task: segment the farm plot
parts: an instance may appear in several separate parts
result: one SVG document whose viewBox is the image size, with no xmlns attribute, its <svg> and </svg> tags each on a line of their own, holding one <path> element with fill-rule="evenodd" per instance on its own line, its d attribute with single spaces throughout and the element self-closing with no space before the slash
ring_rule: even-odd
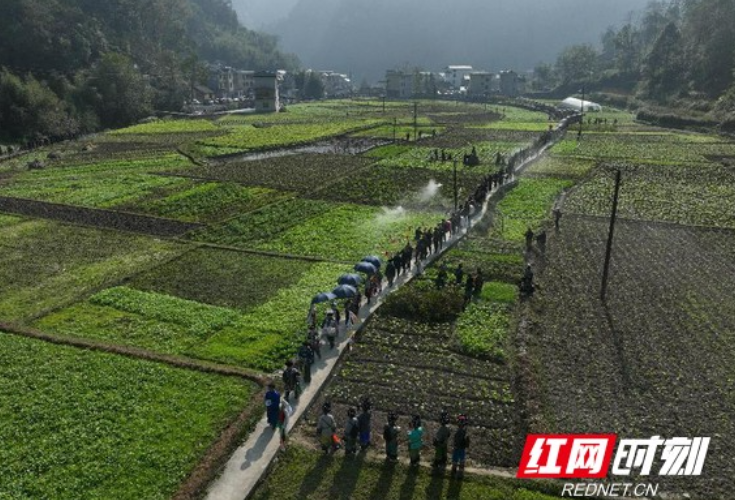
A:
<svg viewBox="0 0 735 500">
<path fill-rule="evenodd" d="M 396 168 L 374 165 L 329 183 L 327 189 L 322 189 L 305 194 L 308 197 L 343 202 L 383 206 L 399 206 L 415 208 L 433 208 L 447 210 L 453 207 L 453 177 L 451 172 L 409 167 Z M 466 168 L 458 177 L 458 195 L 462 200 L 482 182 L 483 174 Z"/>
<path fill-rule="evenodd" d="M 331 401 L 335 407 L 335 414 L 344 415 L 347 407 L 357 405 L 362 397 L 370 397 L 375 410 L 373 425 L 377 454 L 382 450 L 382 441 L 377 430 L 382 428 L 388 411 L 394 411 L 403 417 L 420 414 L 430 437 L 436 429 L 438 417 L 443 408 L 453 415 L 464 412 L 470 416 L 473 436 L 472 460 L 474 464 L 512 466 L 520 445 L 521 438 L 514 398 L 511 391 L 511 372 L 505 364 L 485 358 L 478 358 L 466 355 L 451 323 L 430 324 L 396 318 L 381 312 L 379 316 L 373 318 L 349 355 L 326 389 L 323 398 Z M 315 422 L 320 405 L 316 405 L 309 419 Z"/>
<path fill-rule="evenodd" d="M 275 237 L 255 243 L 251 248 L 272 252 L 322 258 L 330 260 L 358 261 L 367 254 L 385 255 L 398 250 L 403 247 L 416 227 L 432 227 L 442 220 L 443 213 L 406 210 L 401 207 L 393 209 L 344 204 L 334 204 L 320 216 L 311 218 L 289 228 Z"/>
<path fill-rule="evenodd" d="M 452 160 L 443 161 L 434 159 L 436 148 L 423 146 L 410 149 L 396 156 L 389 157 L 379 161 L 377 165 L 396 168 L 423 168 L 432 170 L 453 172 L 453 164 Z M 508 154 L 527 145 L 527 143 L 505 142 L 488 142 L 476 143 L 466 142 L 464 146 L 459 146 L 453 149 L 447 149 L 445 153 L 458 161 L 460 171 L 479 170 L 483 167 L 463 167 L 462 162 L 463 155 L 469 154 L 474 146 L 478 155 L 482 162 L 494 165 L 495 157 L 498 152 Z M 481 171 L 485 173 L 486 167 Z"/>
<path fill-rule="evenodd" d="M 293 284 L 281 288 L 267 301 L 249 310 L 237 321 L 214 334 L 205 342 L 190 350 L 188 354 L 194 357 L 254 368 L 268 372 L 282 368 L 284 360 L 293 356 L 306 334 L 306 318 L 312 298 L 318 291 L 330 290 L 336 286 L 336 279 L 339 275 L 350 271 L 351 266 L 327 263 L 316 263 Z"/>
<path fill-rule="evenodd" d="M 254 286 L 261 285 L 265 289 L 247 294 L 229 278 L 229 288 L 240 292 L 241 297 L 252 300 L 249 304 L 238 304 L 240 309 L 210 305 L 161 293 L 125 287 L 106 289 L 85 300 L 41 318 L 32 326 L 60 336 L 96 339 L 110 343 L 143 348 L 160 353 L 187 356 L 267 371 L 275 370 L 295 351 L 304 334 L 305 320 L 312 296 L 321 290 L 331 290 L 336 284 L 336 278 L 351 268 L 334 264 L 303 264 L 301 269 L 296 265 L 283 264 L 282 259 L 272 259 L 260 272 L 265 274 L 249 283 Z M 169 275 L 167 284 L 159 285 L 154 277 L 169 268 L 184 268 L 194 256 L 187 255 L 184 262 L 173 262 L 161 270 L 157 269 L 140 277 L 142 286 L 152 279 L 157 288 L 173 287 L 175 291 L 187 291 L 187 282 L 177 282 Z M 276 274 L 269 283 L 265 273 L 282 264 L 280 283 Z M 207 301 L 215 302 L 221 291 L 213 292 L 209 289 L 196 292 L 207 296 Z M 201 278 L 203 285 L 218 280 L 216 276 Z M 243 266 L 242 261 L 228 263 L 234 267 Z M 251 259 L 251 265 L 267 259 Z M 284 274 L 290 269 L 294 270 L 294 276 Z"/>
<path fill-rule="evenodd" d="M 246 407 L 257 387 L 237 379 L 173 368 L 165 365 L 45 343 L 0 332 L 0 406 L 7 410 L 0 413 L 0 478 L 0 498 L 169 498 L 202 457 L 208 447 L 231 420 Z"/>
<path fill-rule="evenodd" d="M 334 120 L 323 123 L 317 124 L 310 123 L 292 124 L 273 124 L 269 126 L 259 126 L 243 125 L 230 128 L 227 135 L 198 140 L 196 144 L 205 148 L 206 156 L 213 156 L 230 154 L 249 150 L 289 146 L 301 144 L 351 132 L 376 125 L 381 122 L 375 120 Z"/>
<path fill-rule="evenodd" d="M 559 156 L 551 154 L 546 154 L 541 158 L 533 162 L 523 173 L 535 177 L 544 177 L 548 176 L 565 178 L 578 180 L 584 177 L 594 168 L 596 164 L 594 160 Z"/>
<path fill-rule="evenodd" d="M 118 206 L 119 209 L 189 222 L 203 223 L 223 220 L 238 214 L 251 211 L 278 200 L 283 199 L 286 195 L 270 189 L 255 187 L 246 187 L 228 183 L 193 181 L 189 183 L 175 184 L 175 189 L 164 189 L 151 194 L 148 198 L 137 200 L 129 205 Z"/>
<path fill-rule="evenodd" d="M 608 167 L 622 169 L 618 211 L 621 217 L 644 220 L 659 221 L 696 225 L 735 228 L 735 220 L 732 216 L 735 205 L 735 170 L 728 166 L 707 164 L 683 166 L 663 165 L 621 165 L 613 164 Z M 603 165 L 573 191 L 565 204 L 565 210 L 575 213 L 608 217 L 611 211 L 614 182 L 612 170 Z"/>
<path fill-rule="evenodd" d="M 245 311 L 269 300 L 277 291 L 298 281 L 314 264 L 303 260 L 274 258 L 215 248 L 198 248 L 147 272 L 138 275 L 126 282 L 127 286 L 140 290 L 159 293 L 211 305 Z"/>
<path fill-rule="evenodd" d="M 636 163 L 670 164 L 675 165 L 707 162 L 706 156 L 720 154 L 724 155 L 735 154 L 735 144 L 724 142 L 718 137 L 694 134 L 659 133 L 657 134 L 641 133 L 629 134 L 587 134 L 581 142 L 570 139 L 560 141 L 550 151 L 556 155 L 613 161 L 626 161 Z"/>
<path fill-rule="evenodd" d="M 432 212 L 417 212 L 401 209 L 385 209 L 360 205 L 338 204 L 315 200 L 295 199 L 275 204 L 215 226 L 190 234 L 194 240 L 284 254 L 313 257 L 330 260 L 358 261 L 367 254 L 376 253 L 382 255 L 388 251 L 394 251 L 403 246 L 407 238 L 417 226 L 433 226 L 441 220 L 441 214 Z"/>
<path fill-rule="evenodd" d="M 157 190 L 174 188 L 188 182 L 183 179 L 153 175 L 149 173 L 170 169 L 182 168 L 189 164 L 188 160 L 180 155 L 169 154 L 157 157 L 115 159 L 86 164 L 25 172 L 17 174 L 6 184 L 0 186 L 0 195 L 27 199 L 95 208 L 109 208 L 136 200 Z"/>
<path fill-rule="evenodd" d="M 183 246 L 142 236 L 134 236 L 108 231 L 89 229 L 42 221 L 25 221 L 0 227 L 0 275 L 0 318 L 4 321 L 15 321 L 30 317 L 49 308 L 58 307 L 109 283 L 173 257 L 183 251 Z"/>
<path fill-rule="evenodd" d="M 537 228 L 544 219 L 548 218 L 552 203 L 562 191 L 572 185 L 572 181 L 554 178 L 521 178 L 517 187 L 504 197 L 497 207 L 496 212 L 493 216 L 496 230 L 504 240 L 519 243 L 524 240 L 524 235 L 528 228 Z"/>
<path fill-rule="evenodd" d="M 224 163 L 172 171 L 172 175 L 179 175 L 263 187 L 289 192 L 309 193 L 315 190 L 328 187 L 337 179 L 353 176 L 357 177 L 362 169 L 372 163 L 372 160 L 355 156 L 305 153 L 257 160 L 241 161 L 232 161 Z"/>
<path fill-rule="evenodd" d="M 569 216 L 551 242 L 547 267 L 540 281 L 540 293 L 531 304 L 530 352 L 536 361 L 546 404 L 543 413 L 548 425 L 543 432 L 614 432 L 627 436 L 712 436 L 703 476 L 682 478 L 659 478 L 666 492 L 689 492 L 693 498 L 726 498 L 735 488 L 732 455 L 735 437 L 734 361 L 735 275 L 733 257 L 734 232 L 620 221 L 616 228 L 607 304 L 599 302 L 599 286 L 607 232 L 606 221 Z"/>
</svg>

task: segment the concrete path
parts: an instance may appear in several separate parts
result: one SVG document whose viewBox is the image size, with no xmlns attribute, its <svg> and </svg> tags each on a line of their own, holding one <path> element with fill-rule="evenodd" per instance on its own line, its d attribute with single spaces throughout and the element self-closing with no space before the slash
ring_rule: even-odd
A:
<svg viewBox="0 0 735 500">
<path fill-rule="evenodd" d="M 226 465 L 222 475 L 210 485 L 206 496 L 207 500 L 243 500 L 249 496 L 263 476 L 279 450 L 280 442 L 278 431 L 274 431 L 268 426 L 265 414 L 249 437 L 235 452 Z M 287 427 L 288 433 L 296 425 L 310 404 L 314 400 L 334 369 L 339 359 L 349 346 L 352 335 L 361 328 L 365 321 L 383 302 L 387 297 L 416 276 L 416 266 L 408 273 L 404 273 L 394 281 L 393 287 L 389 288 L 384 280 L 382 294 L 372 300 L 372 304 L 363 304 L 359 315 L 360 321 L 358 325 L 340 333 L 335 349 L 331 350 L 326 346 L 322 346 L 322 359 L 317 361 L 313 367 L 311 382 L 304 389 L 298 401 L 290 401 L 295 413 L 290 417 Z M 432 254 L 422 263 L 421 268 L 425 269 L 451 248 L 467 234 L 470 228 L 464 228 L 452 236 L 439 252 Z M 487 211 L 489 202 L 497 192 L 497 187 L 488 196 L 480 213 L 475 213 L 471 220 L 473 226 L 483 218 Z M 545 148 L 516 168 L 516 172 L 520 171 L 544 153 Z M 505 185 L 515 180 L 510 178 Z"/>
</svg>

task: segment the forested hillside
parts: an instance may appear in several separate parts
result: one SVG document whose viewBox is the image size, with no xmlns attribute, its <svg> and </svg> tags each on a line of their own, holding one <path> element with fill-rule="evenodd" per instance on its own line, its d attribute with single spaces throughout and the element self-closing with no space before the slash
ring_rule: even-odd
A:
<svg viewBox="0 0 735 500">
<path fill-rule="evenodd" d="M 130 123 L 148 114 L 154 109 L 174 110 L 180 108 L 192 83 L 202 78 L 202 62 L 216 60 L 237 67 L 251 69 L 295 68 L 298 63 L 295 57 L 279 52 L 275 36 L 253 32 L 241 26 L 229 0 L 3 0 L 0 4 L 0 132 L 1 138 L 18 140 L 62 136 Z"/>
<path fill-rule="evenodd" d="M 601 49 L 588 45 L 570 46 L 561 53 L 555 66 L 540 66 L 536 72 L 539 87 L 559 85 L 574 92 L 585 82 L 590 90 L 606 90 L 632 96 L 650 108 L 648 112 L 653 115 L 670 112 L 661 109 L 677 108 L 679 117 L 673 116 L 671 121 L 698 117 L 719 122 L 732 122 L 735 118 L 735 3 L 731 0 L 671 0 L 650 2 L 645 10 L 617 29 L 609 28 L 602 36 Z"/>
</svg>

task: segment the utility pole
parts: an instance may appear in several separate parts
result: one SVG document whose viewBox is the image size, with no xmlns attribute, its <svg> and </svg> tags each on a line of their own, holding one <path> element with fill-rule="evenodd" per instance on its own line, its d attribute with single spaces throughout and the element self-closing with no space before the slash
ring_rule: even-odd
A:
<svg viewBox="0 0 735 500">
<path fill-rule="evenodd" d="M 414 102 L 414 124 L 413 122 L 414 128 L 414 138 L 415 142 L 418 138 L 417 129 L 417 112 L 418 102 Z"/>
<path fill-rule="evenodd" d="M 606 298 L 607 283 L 609 274 L 609 267 L 610 263 L 613 239 L 615 220 L 616 222 L 616 216 L 621 178 L 621 171 L 618 169 L 616 170 L 615 183 L 612 212 L 610 221 L 609 232 L 606 250 L 605 261 L 604 265 L 600 296 L 602 302 L 605 302 Z"/>
<path fill-rule="evenodd" d="M 582 93 L 581 112 L 581 116 L 578 135 L 581 140 L 584 117 L 585 95 L 585 85 L 583 85 L 582 88 Z"/>
<path fill-rule="evenodd" d="M 396 133 L 397 119 L 398 118 L 394 117 L 393 122 L 393 143 L 397 142 L 396 141 Z"/>
<path fill-rule="evenodd" d="M 454 208 L 455 212 L 457 211 L 458 207 L 458 197 L 457 174 L 457 160 L 456 157 L 453 161 L 453 179 L 454 201 Z"/>
</svg>

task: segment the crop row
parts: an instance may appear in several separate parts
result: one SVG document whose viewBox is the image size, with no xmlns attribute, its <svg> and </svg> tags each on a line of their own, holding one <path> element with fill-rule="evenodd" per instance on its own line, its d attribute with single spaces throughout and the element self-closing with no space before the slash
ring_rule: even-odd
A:
<svg viewBox="0 0 735 500">
<path fill-rule="evenodd" d="M 560 142 L 551 149 L 554 154 L 602 160 L 615 160 L 639 163 L 672 164 L 703 163 L 707 161 L 706 157 L 712 155 L 735 155 L 735 144 L 712 142 L 704 139 L 700 136 L 684 136 L 691 140 L 682 140 L 679 135 L 652 136 L 646 135 L 637 141 L 630 141 L 625 135 L 600 134 L 585 136 L 581 142 L 569 139 Z"/>
</svg>

